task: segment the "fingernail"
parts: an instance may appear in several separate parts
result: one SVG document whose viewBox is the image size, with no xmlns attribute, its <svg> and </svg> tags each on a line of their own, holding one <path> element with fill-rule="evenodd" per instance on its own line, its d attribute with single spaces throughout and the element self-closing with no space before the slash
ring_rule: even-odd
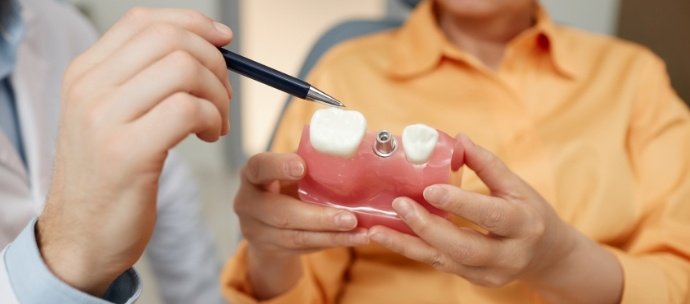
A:
<svg viewBox="0 0 690 304">
<path fill-rule="evenodd" d="M 302 177 L 304 173 L 304 166 L 302 162 L 297 160 L 293 160 L 288 163 L 286 167 L 287 175 L 291 177 L 296 178 Z"/>
<path fill-rule="evenodd" d="M 412 207 L 409 202 L 408 203 L 407 199 L 400 198 L 393 200 L 393 207 L 396 211 L 402 218 L 406 218 L 410 215 L 412 211 Z"/>
<path fill-rule="evenodd" d="M 229 122 L 227 119 L 226 122 L 225 120 L 221 129 L 221 135 L 227 135 L 229 132 L 230 127 Z"/>
<path fill-rule="evenodd" d="M 445 188 L 438 186 L 430 186 L 425 189 L 423 193 L 424 198 L 430 203 L 434 205 L 441 205 L 445 203 L 448 192 Z"/>
<path fill-rule="evenodd" d="M 224 24 L 214 21 L 214 26 L 216 29 L 218 31 L 223 34 L 227 36 L 232 36 L 233 34 L 232 30 L 227 26 Z"/>
<path fill-rule="evenodd" d="M 336 216 L 335 220 L 336 226 L 342 229 L 347 230 L 353 229 L 356 226 L 357 222 L 356 218 L 351 214 L 346 212 L 341 212 Z"/>
</svg>

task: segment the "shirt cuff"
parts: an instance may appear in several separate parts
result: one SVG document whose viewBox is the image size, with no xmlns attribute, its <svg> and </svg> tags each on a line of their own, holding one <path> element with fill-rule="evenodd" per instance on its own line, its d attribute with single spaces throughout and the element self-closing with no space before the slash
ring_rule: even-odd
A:
<svg viewBox="0 0 690 304">
<path fill-rule="evenodd" d="M 286 292 L 274 298 L 264 301 L 257 301 L 252 294 L 251 284 L 248 279 L 247 258 L 247 246 L 246 241 L 242 241 L 236 253 L 230 260 L 225 267 L 221 276 L 221 287 L 223 294 L 229 302 L 237 304 L 247 304 L 262 303 L 267 304 L 290 303 L 313 303 L 321 298 L 317 289 L 316 281 L 306 265 L 308 265 L 303 257 L 302 261 L 303 269 L 301 278 Z"/>
<path fill-rule="evenodd" d="M 48 269 L 41 257 L 35 237 L 36 218 L 29 223 L 15 240 L 8 246 L 5 256 L 5 264 L 10 282 L 19 302 L 28 304 L 39 303 L 70 303 L 91 304 L 112 303 L 125 304 L 134 303 L 141 294 L 141 285 L 139 277 L 134 270 L 130 269 L 118 277 L 109 288 L 103 298 L 98 298 L 75 289 L 59 279 Z"/>
</svg>

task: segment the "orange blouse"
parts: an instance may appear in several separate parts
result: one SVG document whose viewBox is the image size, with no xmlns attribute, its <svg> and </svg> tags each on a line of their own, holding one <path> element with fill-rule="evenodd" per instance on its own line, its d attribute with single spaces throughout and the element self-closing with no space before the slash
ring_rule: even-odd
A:
<svg viewBox="0 0 690 304">
<path fill-rule="evenodd" d="M 451 44 L 436 25 L 431 2 L 427 0 L 416 9 L 402 28 L 372 35 L 342 44 L 328 53 L 311 74 L 310 81 L 366 115 L 370 131 L 388 129 L 399 135 L 405 125 L 422 122 L 451 134 L 462 132 L 497 155 L 549 201 L 562 219 L 615 253 L 625 270 L 623 303 L 678 303 L 686 300 L 690 281 L 690 116 L 688 110 L 672 89 L 663 62 L 645 48 L 615 39 L 596 35 L 554 24 L 539 10 L 537 24 L 511 41 L 499 70 L 491 71 L 474 58 Z M 519 282 L 495 289 L 476 286 L 457 276 L 438 272 L 426 265 L 406 259 L 374 245 L 355 248 L 338 248 L 303 256 L 304 274 L 293 288 L 268 303 L 496 303 L 539 302 L 539 296 Z M 276 151 L 295 151 L 302 129 L 318 106 L 302 102 L 293 102 L 281 123 L 274 146 Z M 224 293 L 232 303 L 253 303 L 245 265 L 246 243 L 228 264 L 221 279 Z M 486 188 L 473 173 L 466 171 L 462 183 L 463 188 L 485 193 Z"/>
</svg>

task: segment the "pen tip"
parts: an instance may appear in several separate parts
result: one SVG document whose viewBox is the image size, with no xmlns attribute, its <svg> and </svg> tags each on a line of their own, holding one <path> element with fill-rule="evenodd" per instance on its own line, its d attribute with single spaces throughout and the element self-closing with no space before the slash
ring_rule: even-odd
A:
<svg viewBox="0 0 690 304">
<path fill-rule="evenodd" d="M 328 100 L 322 100 L 321 102 L 327 105 L 335 107 L 344 108 L 346 107 L 345 104 L 334 99 L 330 99 Z"/>
<path fill-rule="evenodd" d="M 319 102 L 330 106 L 341 107 L 345 107 L 345 105 L 341 102 L 329 95 L 313 87 L 310 87 L 309 91 L 306 97 L 307 101 L 308 100 Z"/>
<path fill-rule="evenodd" d="M 328 97 L 322 100 L 332 106 L 339 107 L 345 107 L 345 104 L 338 100 L 330 96 L 326 95 Z"/>
</svg>

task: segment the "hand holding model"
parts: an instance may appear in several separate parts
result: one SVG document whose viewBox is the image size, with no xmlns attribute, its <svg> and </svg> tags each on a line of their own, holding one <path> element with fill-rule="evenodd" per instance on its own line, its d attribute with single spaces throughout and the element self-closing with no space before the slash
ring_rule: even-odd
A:
<svg viewBox="0 0 690 304">
<path fill-rule="evenodd" d="M 518 280 L 531 286 L 547 299 L 576 303 L 587 302 L 588 295 L 584 295 L 582 291 L 615 297 L 621 294 L 622 284 L 622 271 L 614 255 L 561 220 L 550 205 L 529 185 L 514 173 L 498 158 L 463 135 L 458 135 L 455 149 L 459 161 L 475 172 L 488 187 L 491 193 L 487 195 L 466 191 L 451 185 L 433 185 L 425 189 L 424 197 L 431 205 L 474 223 L 487 232 L 483 232 L 467 227 L 459 227 L 448 220 L 431 214 L 410 198 L 398 198 L 393 203 L 393 207 L 401 217 L 419 237 L 411 236 L 380 226 L 370 228 L 369 235 L 371 240 L 397 253 L 428 264 L 442 271 L 456 274 L 476 284 L 491 287 L 498 287 Z M 614 298 L 601 298 L 602 303 L 614 303 L 620 299 Z M 589 276 L 593 273 L 604 274 L 594 277 Z"/>
<path fill-rule="evenodd" d="M 304 177 L 305 169 L 304 160 L 295 153 L 262 153 L 250 158 L 241 175 L 241 185 L 235 200 L 234 210 L 238 215 L 242 232 L 249 244 L 248 257 L 249 276 L 255 291 L 255 297 L 262 299 L 267 299 L 287 291 L 301 275 L 300 255 L 328 248 L 368 244 L 367 230 L 355 229 L 357 225 L 357 218 L 350 211 L 303 202 L 297 198 L 297 183 Z"/>
<path fill-rule="evenodd" d="M 168 151 L 188 135 L 193 134 L 206 141 L 214 141 L 229 131 L 228 113 L 231 90 L 224 61 L 216 47 L 228 44 L 233 36 L 230 29 L 196 12 L 186 10 L 137 8 L 132 10 L 106 33 L 97 43 L 74 61 L 66 71 L 63 87 L 61 121 L 53 179 L 45 209 L 37 222 L 37 237 L 42 256 L 50 269 L 66 283 L 94 295 L 102 295 L 113 281 L 137 261 L 151 236 L 155 222 L 157 185 Z"/>
</svg>

